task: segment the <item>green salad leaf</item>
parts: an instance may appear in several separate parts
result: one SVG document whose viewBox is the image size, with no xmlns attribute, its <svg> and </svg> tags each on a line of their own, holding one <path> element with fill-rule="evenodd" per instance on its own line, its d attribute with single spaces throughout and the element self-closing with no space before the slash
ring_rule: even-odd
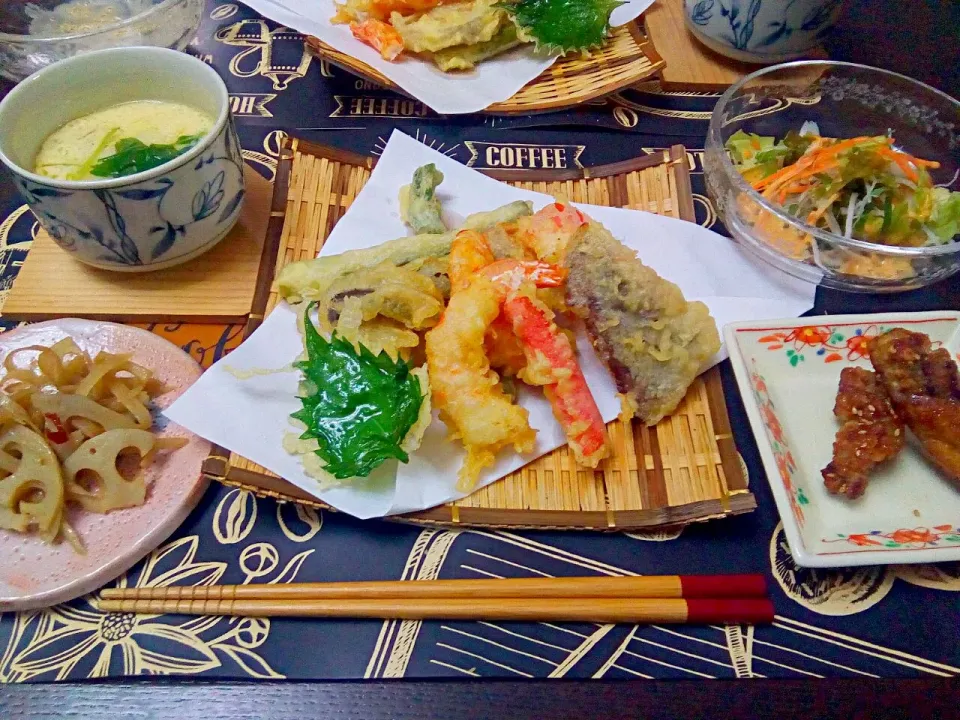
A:
<svg viewBox="0 0 960 720">
<path fill-rule="evenodd" d="M 933 197 L 933 211 L 928 226 L 940 241 L 944 243 L 951 241 L 956 235 L 960 234 L 960 192 L 953 192 L 943 187 L 936 187 L 932 189 Z"/>
<path fill-rule="evenodd" d="M 726 147 L 733 161 L 747 180 L 752 182 L 770 175 L 778 170 L 794 155 L 794 151 L 783 142 L 777 142 L 773 136 L 763 136 L 745 132 L 741 129 L 732 134 L 726 143 Z"/>
<path fill-rule="evenodd" d="M 601 46 L 609 34 L 609 22 L 612 11 L 624 2 L 620 0 L 519 0 L 515 2 L 506 0 L 499 5 L 511 15 L 518 28 L 518 34 L 521 39 L 535 42 L 537 50 L 555 54 L 564 55 L 570 52 L 587 50 Z"/>
<path fill-rule="evenodd" d="M 416 423 L 423 398 L 419 380 L 402 358 L 395 362 L 384 352 L 376 356 L 361 344 L 358 352 L 351 343 L 334 333 L 328 342 L 317 330 L 310 319 L 308 306 L 305 319 L 305 345 L 308 359 L 295 364 L 306 379 L 309 392 L 300 398 L 303 408 L 291 416 L 307 427 L 300 439 L 315 439 L 319 446 L 315 453 L 326 463 L 325 470 L 337 478 L 364 477 L 390 457 L 406 462 L 409 456 L 400 446 L 411 427 Z"/>
<path fill-rule="evenodd" d="M 97 161 L 89 171 L 94 176 L 111 178 L 122 177 L 154 168 L 171 160 L 186 152 L 202 138 L 202 134 L 180 136 L 171 144 L 146 144 L 136 138 L 124 138 L 117 141 L 114 146 L 114 153 Z"/>
</svg>

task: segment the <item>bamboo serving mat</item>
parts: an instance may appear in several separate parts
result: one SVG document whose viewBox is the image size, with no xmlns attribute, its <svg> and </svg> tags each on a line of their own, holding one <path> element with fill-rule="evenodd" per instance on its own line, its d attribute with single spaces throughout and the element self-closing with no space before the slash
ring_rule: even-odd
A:
<svg viewBox="0 0 960 720">
<path fill-rule="evenodd" d="M 143 273 L 119 273 L 84 265 L 60 248 L 44 230 L 40 230 L 3 306 L 3 316 L 5 320 L 32 321 L 63 317 L 66 307 L 71 316 L 122 322 L 246 322 L 256 303 L 258 293 L 264 298 L 272 276 L 265 277 L 258 286 L 258 275 L 266 257 L 275 258 L 275 249 L 265 247 L 264 239 L 269 217 L 272 194 L 271 183 L 247 166 L 245 170 L 246 193 L 240 219 L 227 236 L 208 252 L 184 264 L 163 270 Z"/>
<path fill-rule="evenodd" d="M 642 16 L 648 40 L 653 44 L 665 63 L 660 73 L 662 88 L 667 91 L 723 91 L 743 76 L 752 72 L 762 66 L 735 61 L 719 54 L 704 46 L 687 28 L 685 22 L 684 0 L 657 0 Z M 810 53 L 811 58 L 826 58 L 827 54 L 820 49 Z"/>
<path fill-rule="evenodd" d="M 751 511 L 756 505 L 732 437 L 718 369 L 714 368 L 698 378 L 676 412 L 653 428 L 617 420 L 607 425 L 616 453 L 597 470 L 578 466 L 564 446 L 496 482 L 455 503 L 390 519 L 425 525 L 620 530 L 680 524 Z M 274 215 L 285 199 L 285 210 L 276 269 L 294 261 L 314 258 L 328 235 L 370 176 L 375 159 L 294 139 L 289 144 L 279 165 L 275 186 Z M 488 175 L 523 188 L 587 203 L 639 209 L 689 220 L 694 218 L 686 150 L 680 145 L 666 151 L 614 164 L 581 170 L 539 171 L 485 171 Z M 328 506 L 241 456 L 216 447 L 203 468 L 210 478 L 266 496 L 321 507 Z M 272 290 L 265 309 L 267 313 L 279 300 Z"/>
<path fill-rule="evenodd" d="M 493 114 L 517 114 L 543 112 L 570 107 L 611 93 L 655 75 L 665 64 L 635 23 L 631 22 L 614 30 L 604 46 L 588 55 L 572 55 L 561 59 L 506 101 L 491 105 L 484 110 Z M 344 69 L 389 89 L 404 92 L 376 70 L 359 60 L 335 49 L 315 37 L 309 36 L 306 41 L 307 47 L 318 56 Z"/>
</svg>

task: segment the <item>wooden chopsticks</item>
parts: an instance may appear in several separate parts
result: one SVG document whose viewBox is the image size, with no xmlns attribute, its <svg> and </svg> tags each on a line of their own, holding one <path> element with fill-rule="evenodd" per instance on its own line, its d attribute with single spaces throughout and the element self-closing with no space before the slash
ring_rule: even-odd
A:
<svg viewBox="0 0 960 720">
<path fill-rule="evenodd" d="M 761 623 L 773 621 L 773 605 L 766 597 L 766 581 L 761 575 L 707 576 L 580 577 L 285 584 L 287 585 L 193 586 L 103 589 L 98 605 L 103 612 L 276 617 L 285 616 L 343 618 L 550 621 L 570 621 L 619 623 Z"/>
<path fill-rule="evenodd" d="M 553 598 L 586 597 L 689 598 L 764 597 L 768 591 L 763 575 L 673 576 L 584 577 L 556 577 L 454 580 L 349 582 L 200 586 L 185 586 L 102 589 L 100 597 L 104 599 L 283 599 L 404 598 Z"/>
<path fill-rule="evenodd" d="M 102 612 L 273 617 L 369 618 L 418 620 L 487 620 L 545 622 L 650 623 L 770 623 L 773 618 L 773 604 L 766 598 L 719 599 L 647 598 L 546 598 L 537 600 L 520 598 L 447 598 L 439 600 L 416 598 L 391 598 L 369 599 L 351 598 L 334 600 L 304 600 L 294 601 L 257 599 L 243 600 L 103 600 L 98 603 Z"/>
</svg>

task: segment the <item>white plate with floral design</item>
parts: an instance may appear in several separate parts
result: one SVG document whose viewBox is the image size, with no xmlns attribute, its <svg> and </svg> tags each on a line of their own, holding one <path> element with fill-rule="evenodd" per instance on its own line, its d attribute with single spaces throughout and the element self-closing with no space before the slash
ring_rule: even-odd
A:
<svg viewBox="0 0 960 720">
<path fill-rule="evenodd" d="M 833 443 L 839 424 L 832 413 L 842 368 L 849 366 L 872 367 L 866 352 L 866 339 L 898 326 L 927 334 L 935 345 L 945 346 L 960 359 L 960 312 L 926 312 L 812 317 L 728 324 L 723 331 L 746 410 L 794 559 L 799 566 L 817 567 L 917 563 L 960 560 L 960 490 L 924 458 L 912 438 L 904 451 L 874 472 L 863 496 L 854 501 L 828 493 L 819 471 L 831 460 Z"/>
</svg>

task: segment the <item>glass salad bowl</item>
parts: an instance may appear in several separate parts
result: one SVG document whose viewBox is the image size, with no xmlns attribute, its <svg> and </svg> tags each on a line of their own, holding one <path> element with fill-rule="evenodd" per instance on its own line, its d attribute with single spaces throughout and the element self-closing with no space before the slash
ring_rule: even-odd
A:
<svg viewBox="0 0 960 720">
<path fill-rule="evenodd" d="M 16 83 L 38 70 L 59 60 L 93 50 L 122 46 L 157 46 L 183 50 L 193 37 L 200 23 L 204 0 L 32 0 L 28 2 L 17 0 L 9 2 L 0 2 L 0 74 Z"/>
<path fill-rule="evenodd" d="M 952 196 L 946 190 L 960 190 L 960 102 L 935 89 L 899 74 L 855 64 L 824 61 L 800 61 L 768 67 L 746 76 L 722 95 L 713 112 L 706 141 L 704 165 L 707 188 L 728 231 L 744 247 L 768 263 L 797 278 L 828 287 L 857 292 L 895 292 L 926 286 L 958 272 L 960 263 L 960 195 Z M 833 159 L 811 160 L 800 172 L 761 179 L 797 158 L 818 137 L 839 139 L 874 138 L 873 145 L 859 145 L 857 154 L 834 152 Z M 864 151 L 871 147 L 890 159 L 882 173 L 865 166 Z M 831 140 L 819 140 L 812 150 L 831 145 Z M 743 175 L 749 164 L 764 165 Z M 753 160 L 741 158 L 739 148 Z"/>
</svg>

